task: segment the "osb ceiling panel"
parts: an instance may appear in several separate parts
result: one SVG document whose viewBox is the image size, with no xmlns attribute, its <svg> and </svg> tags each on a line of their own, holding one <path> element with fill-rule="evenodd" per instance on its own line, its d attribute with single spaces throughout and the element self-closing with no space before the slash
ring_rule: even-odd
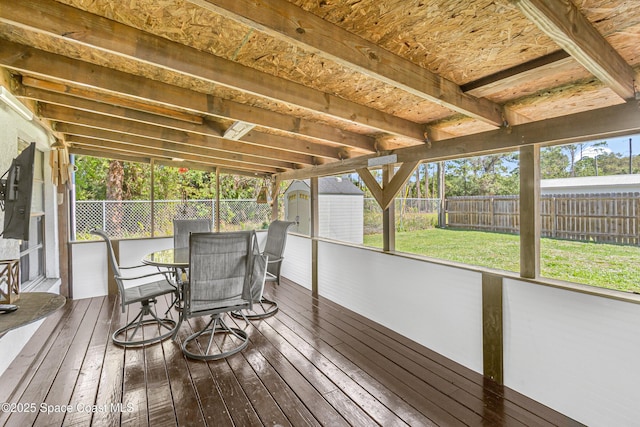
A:
<svg viewBox="0 0 640 427">
<path fill-rule="evenodd" d="M 55 96 L 79 96 L 71 88 L 81 90 L 83 82 L 63 81 L 45 72 L 16 71 L 11 66 L 31 47 L 68 59 L 71 64 L 96 64 L 87 74 L 117 69 L 125 87 L 133 92 L 143 78 L 160 82 L 185 97 L 196 94 L 201 104 L 192 110 L 179 102 L 119 93 L 167 109 L 159 113 L 186 121 L 185 113 L 207 118 L 218 130 L 212 134 L 212 145 L 230 150 L 229 166 L 237 162 L 241 170 L 250 169 L 260 157 L 274 158 L 273 146 L 282 151 L 282 160 L 263 165 L 268 174 L 406 146 L 421 146 L 437 140 L 461 137 L 620 104 L 625 101 L 614 83 L 594 77 L 598 55 L 585 60 L 569 48 L 564 56 L 558 40 L 535 18 L 520 10 L 521 1 L 548 5 L 579 32 L 564 37 L 579 47 L 584 29 L 579 26 L 583 16 L 602 37 L 602 48 L 608 44 L 626 63 L 627 72 L 607 77 L 620 80 L 640 71 L 640 2 L 633 0 L 384 0 L 285 0 L 260 1 L 236 0 L 247 9 L 231 11 L 235 4 L 227 0 L 38 0 L 22 3 L 0 0 L 0 41 L 11 42 L 13 51 L 0 56 L 20 87 L 20 72 L 63 85 Z M 258 16 L 244 16 L 251 10 L 279 12 L 283 20 L 320 18 L 354 44 L 373 44 L 384 50 L 380 62 L 348 64 L 352 58 L 318 48 L 312 36 L 300 39 L 281 33 L 279 23 L 266 30 Z M 28 7 L 41 7 L 43 15 L 63 15 L 66 6 L 82 11 L 81 18 L 64 23 L 62 31 L 32 19 L 6 12 L 13 7 L 28 16 Z M 215 140 L 236 120 L 249 122 L 258 115 L 262 119 L 244 141 L 258 148 L 250 154 L 242 143 Z M 105 32 L 114 21 L 127 27 L 132 39 L 123 41 Z M 54 103 L 46 88 L 29 93 L 29 102 Z M 236 73 L 216 80 L 214 64 Z M 105 102 L 106 88 L 96 88 L 96 101 Z M 192 67 L 180 58 L 180 52 L 199 61 Z M 535 62 L 560 54 L 560 58 L 543 65 Z M 68 107 L 73 98 L 54 99 Z M 212 154 L 200 143 L 204 158 Z M 51 116 L 64 113 L 50 107 Z M 91 95 L 83 94 L 83 100 L 91 100 Z"/>
</svg>

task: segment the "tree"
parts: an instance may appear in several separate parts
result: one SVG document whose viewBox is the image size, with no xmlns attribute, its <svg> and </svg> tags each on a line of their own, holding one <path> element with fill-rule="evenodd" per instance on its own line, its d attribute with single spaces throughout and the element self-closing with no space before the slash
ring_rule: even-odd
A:
<svg viewBox="0 0 640 427">
<path fill-rule="evenodd" d="M 564 178 L 569 176 L 570 159 L 564 153 L 567 149 L 560 146 L 544 147 L 540 152 L 541 176 L 542 179 Z"/>
</svg>

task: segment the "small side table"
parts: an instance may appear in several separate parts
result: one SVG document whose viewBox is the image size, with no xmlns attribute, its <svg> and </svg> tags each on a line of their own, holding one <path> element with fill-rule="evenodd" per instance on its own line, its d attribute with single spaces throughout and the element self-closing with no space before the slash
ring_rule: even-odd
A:
<svg viewBox="0 0 640 427">
<path fill-rule="evenodd" d="M 19 260 L 0 260 L 0 304 L 12 304 L 18 300 L 20 296 L 19 264 Z"/>
<path fill-rule="evenodd" d="M 25 292 L 17 303 L 19 308 L 15 311 L 7 313 L 0 314 L 0 336 L 6 332 L 34 322 L 48 316 L 65 305 L 67 299 L 63 296 L 58 294 L 43 292 Z"/>
</svg>

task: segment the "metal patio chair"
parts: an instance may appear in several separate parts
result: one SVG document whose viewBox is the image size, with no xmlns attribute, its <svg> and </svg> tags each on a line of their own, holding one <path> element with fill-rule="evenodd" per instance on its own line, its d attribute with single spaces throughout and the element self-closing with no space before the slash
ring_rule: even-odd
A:
<svg viewBox="0 0 640 427">
<path fill-rule="evenodd" d="M 106 242 L 109 260 L 119 292 L 121 309 L 124 314 L 127 307 L 139 303 L 140 307 L 136 316 L 128 323 L 114 332 L 112 338 L 114 343 L 124 347 L 145 345 L 158 342 L 172 335 L 177 325 L 175 321 L 171 319 L 158 317 L 155 310 L 155 305 L 159 296 L 170 295 L 177 299 L 177 288 L 167 280 L 167 273 L 162 271 L 128 276 L 123 275 L 122 270 L 133 270 L 149 266 L 139 265 L 127 267 L 120 266 L 116 258 L 110 238 L 101 230 L 94 230 L 90 233 L 100 237 Z M 127 286 L 127 284 L 137 280 L 150 278 L 155 276 L 163 278 L 146 283 Z"/>
<path fill-rule="evenodd" d="M 189 235 L 193 232 L 210 232 L 212 227 L 211 220 L 207 219 L 173 219 L 173 243 L 174 249 L 183 248 L 189 248 Z"/>
<path fill-rule="evenodd" d="M 183 285 L 183 307 L 180 322 L 186 319 L 203 316 L 210 316 L 210 320 L 204 328 L 186 338 L 181 346 L 185 355 L 191 358 L 203 360 L 215 360 L 227 357 L 240 351 L 248 345 L 248 334 L 243 330 L 227 324 L 224 318 L 225 313 L 251 309 L 253 303 L 261 298 L 264 286 L 267 258 L 259 252 L 255 231 L 240 231 L 223 233 L 194 233 L 190 234 L 189 279 Z"/>
<path fill-rule="evenodd" d="M 262 254 L 268 257 L 266 282 L 272 282 L 279 286 L 280 282 L 281 268 L 284 257 L 283 257 L 288 231 L 295 222 L 276 220 L 269 225 L 265 246 Z M 278 305 L 276 301 L 263 296 L 254 306 L 251 311 L 246 311 L 242 314 L 238 313 L 233 313 L 234 317 L 241 317 L 242 315 L 251 320 L 257 320 L 272 316 L 278 311 Z"/>
</svg>

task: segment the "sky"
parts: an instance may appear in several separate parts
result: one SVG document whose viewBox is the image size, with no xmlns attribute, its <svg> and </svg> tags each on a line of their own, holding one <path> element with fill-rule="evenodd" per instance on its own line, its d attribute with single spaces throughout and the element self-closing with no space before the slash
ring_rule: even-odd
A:
<svg viewBox="0 0 640 427">
<path fill-rule="evenodd" d="M 595 144 L 603 141 L 607 142 L 606 148 L 607 146 L 612 152 L 621 154 L 628 157 L 629 151 L 629 139 L 632 138 L 632 148 L 634 157 L 640 153 L 640 134 L 633 134 L 635 135 L 623 136 L 625 137 L 612 138 L 590 141 L 586 143 L 587 146 Z"/>
</svg>

